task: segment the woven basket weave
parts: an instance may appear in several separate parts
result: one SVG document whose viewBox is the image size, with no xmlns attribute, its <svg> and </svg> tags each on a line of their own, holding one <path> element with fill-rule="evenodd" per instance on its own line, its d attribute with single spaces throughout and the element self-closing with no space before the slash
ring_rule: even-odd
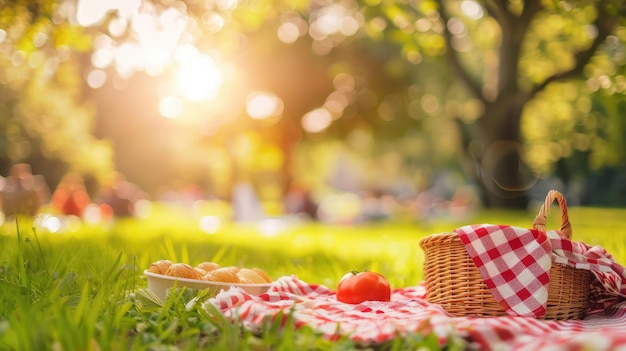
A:
<svg viewBox="0 0 626 351">
<path fill-rule="evenodd" d="M 483 281 L 477 268 L 471 259 L 459 237 L 456 233 L 442 233 L 430 235 L 422 239 L 419 243 L 425 253 L 424 275 L 428 301 L 439 304 L 449 313 L 454 316 L 466 316 L 489 317 L 508 315 L 505 311 L 497 302 Z M 588 270 L 577 269 L 564 265 L 553 263 L 550 270 L 550 282 L 548 292 L 547 310 L 542 319 L 566 320 L 571 319 L 580 319 L 584 317 L 589 295 L 589 286 L 591 275 Z M 566 202 L 562 194 L 551 189 L 533 224 L 533 228 L 545 232 L 545 225 L 548 211 L 554 200 L 557 200 L 561 210 L 561 233 L 570 239 L 572 232 L 567 212 Z"/>
</svg>

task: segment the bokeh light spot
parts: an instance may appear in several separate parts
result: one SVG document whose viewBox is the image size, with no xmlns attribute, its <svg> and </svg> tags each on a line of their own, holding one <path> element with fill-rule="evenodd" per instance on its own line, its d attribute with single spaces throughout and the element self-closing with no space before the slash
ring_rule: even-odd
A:
<svg viewBox="0 0 626 351">
<path fill-rule="evenodd" d="M 86 81 L 89 87 L 96 89 L 102 87 L 105 83 L 107 79 L 107 74 L 103 70 L 95 69 L 96 70 L 92 70 L 87 74 Z"/>
<path fill-rule="evenodd" d="M 34 227 L 45 231 L 51 233 L 58 233 L 61 229 L 62 225 L 61 221 L 58 217 L 47 214 L 41 214 L 36 217 L 34 223 Z"/>
<path fill-rule="evenodd" d="M 283 112 L 283 103 L 281 99 L 273 93 L 265 92 L 254 92 L 248 95 L 246 103 L 246 110 L 249 116 L 254 119 L 260 120 L 279 115 Z"/>
<path fill-rule="evenodd" d="M 95 50 L 91 57 L 91 63 L 94 67 L 99 68 L 105 68 L 109 66 L 114 60 L 115 56 L 115 50 L 110 47 L 105 47 L 103 48 L 99 48 Z"/>
<path fill-rule="evenodd" d="M 323 131 L 329 127 L 333 119 L 331 112 L 323 108 L 319 108 L 305 114 L 302 119 L 301 124 L 305 131 L 312 133 L 318 133 Z"/>
<path fill-rule="evenodd" d="M 220 218 L 216 216 L 202 216 L 199 221 L 199 223 L 200 229 L 209 234 L 213 234 L 217 233 L 220 228 L 222 223 L 221 222 Z"/>
<path fill-rule="evenodd" d="M 224 26 L 225 22 L 222 16 L 216 12 L 208 11 L 203 14 L 201 18 L 202 22 L 206 27 L 209 31 L 215 33 L 220 31 Z"/>
<path fill-rule="evenodd" d="M 484 13 L 482 8 L 479 3 L 473 0 L 465 0 L 461 2 L 461 11 L 467 16 L 473 19 L 479 19 L 483 17 Z"/>
<path fill-rule="evenodd" d="M 182 114 L 183 109 L 184 105 L 182 100 L 180 98 L 172 96 L 166 96 L 160 100 L 159 105 L 159 111 L 162 116 L 167 118 L 174 119 L 179 118 Z"/>
<path fill-rule="evenodd" d="M 269 218 L 261 220 L 258 224 L 258 229 L 260 233 L 264 236 L 270 237 L 275 236 L 287 229 L 287 224 L 284 220 L 276 218 Z"/>
<path fill-rule="evenodd" d="M 343 35 L 348 36 L 354 35 L 358 30 L 360 27 L 360 23 L 353 17 L 347 16 L 343 18 L 341 25 L 340 31 Z"/>
<path fill-rule="evenodd" d="M 285 22 L 280 25 L 277 32 L 278 38 L 283 42 L 289 44 L 293 43 L 299 38 L 300 34 L 299 29 L 297 25 L 291 22 Z"/>
<path fill-rule="evenodd" d="M 127 29 L 128 27 L 128 23 L 127 19 L 119 17 L 118 17 L 111 20 L 108 27 L 108 30 L 111 35 L 115 37 L 119 37 L 122 36 Z"/>
<path fill-rule="evenodd" d="M 431 94 L 425 94 L 421 99 L 421 103 L 423 110 L 427 113 L 432 115 L 437 113 L 440 109 L 440 105 L 438 99 L 435 95 Z"/>
<path fill-rule="evenodd" d="M 83 215 L 84 221 L 89 224 L 96 224 L 101 222 L 103 218 L 100 208 L 97 204 L 91 203 L 84 208 Z"/>
<path fill-rule="evenodd" d="M 134 205 L 134 209 L 135 217 L 140 218 L 147 218 L 151 215 L 152 211 L 152 202 L 146 199 L 141 199 L 136 201 Z"/>
</svg>

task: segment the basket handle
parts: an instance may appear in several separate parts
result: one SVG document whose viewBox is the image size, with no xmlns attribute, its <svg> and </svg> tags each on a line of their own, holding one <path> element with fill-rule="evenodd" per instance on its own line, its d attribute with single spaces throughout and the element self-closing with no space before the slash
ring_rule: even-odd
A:
<svg viewBox="0 0 626 351">
<path fill-rule="evenodd" d="M 546 230 L 545 226 L 546 224 L 547 214 L 554 200 L 558 201 L 561 211 L 561 226 L 560 231 L 566 238 L 571 239 L 572 233 L 572 228 L 569 219 L 567 211 L 567 203 L 562 193 L 558 191 L 554 190 L 550 190 L 547 195 L 545 200 L 538 214 L 535 218 L 533 224 L 533 228 L 537 230 L 545 232 Z"/>
</svg>

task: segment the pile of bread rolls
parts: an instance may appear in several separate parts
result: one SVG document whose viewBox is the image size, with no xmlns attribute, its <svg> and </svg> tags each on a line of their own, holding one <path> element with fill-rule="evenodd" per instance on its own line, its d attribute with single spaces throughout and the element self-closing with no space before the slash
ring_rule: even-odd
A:
<svg viewBox="0 0 626 351">
<path fill-rule="evenodd" d="M 195 266 L 185 263 L 175 263 L 169 260 L 159 260 L 150 264 L 148 271 L 153 273 L 165 275 L 174 277 L 225 283 L 252 284 L 265 284 L 273 282 L 266 272 L 258 268 L 246 268 L 235 266 L 222 267 L 218 263 L 212 262 L 203 262 Z"/>
</svg>

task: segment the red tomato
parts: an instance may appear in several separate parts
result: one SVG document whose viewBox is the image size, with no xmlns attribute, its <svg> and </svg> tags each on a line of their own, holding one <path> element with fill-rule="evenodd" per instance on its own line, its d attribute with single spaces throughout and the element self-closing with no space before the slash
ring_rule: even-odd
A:
<svg viewBox="0 0 626 351">
<path fill-rule="evenodd" d="M 356 304 L 366 301 L 390 301 L 391 289 L 388 281 L 382 274 L 368 271 L 357 273 L 348 273 L 339 282 L 336 294 L 337 300 L 345 303 Z"/>
</svg>

